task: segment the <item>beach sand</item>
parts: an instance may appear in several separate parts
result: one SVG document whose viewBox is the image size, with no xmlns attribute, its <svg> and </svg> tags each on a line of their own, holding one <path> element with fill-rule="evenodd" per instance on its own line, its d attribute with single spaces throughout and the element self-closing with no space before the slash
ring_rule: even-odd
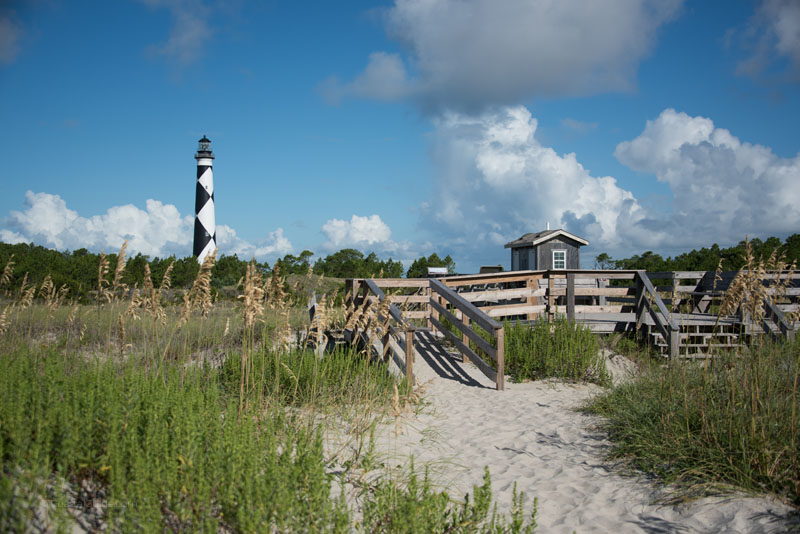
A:
<svg viewBox="0 0 800 534">
<path fill-rule="evenodd" d="M 424 394 L 425 403 L 417 413 L 409 413 L 380 428 L 376 438 L 377 450 L 387 469 L 406 470 L 413 456 L 417 471 L 427 467 L 435 484 L 454 498 L 460 498 L 482 480 L 485 465 L 489 467 L 496 500 L 501 511 L 509 511 L 513 485 L 525 492 L 528 505 L 537 496 L 539 503 L 538 532 L 548 533 L 595 532 L 785 532 L 792 520 L 797 526 L 797 517 L 792 508 L 770 497 L 729 496 L 706 498 L 678 505 L 656 504 L 664 501 L 668 488 L 643 476 L 625 475 L 622 467 L 604 459 L 610 445 L 605 435 L 597 429 L 598 418 L 574 410 L 602 388 L 598 386 L 547 381 L 508 383 L 506 391 L 495 391 L 492 383 L 471 365 L 444 357 L 415 363 L 415 374 Z"/>
</svg>

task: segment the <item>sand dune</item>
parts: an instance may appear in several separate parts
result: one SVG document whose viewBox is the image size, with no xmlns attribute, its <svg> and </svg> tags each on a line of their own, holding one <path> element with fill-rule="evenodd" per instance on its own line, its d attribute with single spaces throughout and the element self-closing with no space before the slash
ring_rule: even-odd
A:
<svg viewBox="0 0 800 534">
<path fill-rule="evenodd" d="M 603 460 L 609 444 L 604 434 L 594 429 L 598 419 L 573 410 L 601 388 L 596 386 L 544 381 L 507 385 L 507 391 L 497 392 L 473 366 L 442 359 L 433 363 L 436 370 L 424 362 L 417 362 L 416 369 L 419 383 L 423 384 L 427 404 L 420 414 L 403 417 L 399 425 L 385 425 L 377 438 L 378 449 L 390 467 L 406 466 L 413 455 L 417 467 L 427 464 L 435 482 L 454 496 L 461 496 L 482 479 L 484 466 L 490 467 L 494 491 L 501 509 L 508 509 L 514 482 L 525 494 L 529 503 L 535 495 L 539 500 L 539 532 L 784 532 L 791 508 L 772 498 L 739 496 L 708 498 L 677 506 L 653 504 L 664 495 L 664 487 L 643 477 L 623 476 L 621 467 Z"/>
</svg>

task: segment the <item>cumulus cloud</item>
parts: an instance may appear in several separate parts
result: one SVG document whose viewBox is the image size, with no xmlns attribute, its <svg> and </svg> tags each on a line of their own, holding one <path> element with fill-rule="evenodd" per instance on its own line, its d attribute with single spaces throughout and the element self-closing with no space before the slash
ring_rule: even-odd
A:
<svg viewBox="0 0 800 534">
<path fill-rule="evenodd" d="M 405 56 L 380 52 L 372 54 L 364 72 L 348 84 L 328 84 L 327 91 L 341 95 L 388 99 L 413 98 L 425 108 L 431 110 L 454 109 L 460 111 L 480 110 L 488 106 L 514 103 L 529 96 L 584 95 L 607 91 L 629 90 L 633 87 L 636 67 L 652 48 L 658 28 L 677 14 L 683 0 L 612 0 L 601 2 L 578 0 L 543 1 L 517 0 L 396 0 L 386 14 L 387 32 L 405 48 Z"/>
<path fill-rule="evenodd" d="M 547 223 L 586 237 L 596 249 L 624 252 L 663 247 L 692 247 L 706 245 L 711 241 L 734 244 L 746 236 L 788 235 L 800 229 L 800 156 L 782 159 L 766 147 L 743 142 L 705 117 L 693 117 L 668 109 L 647 124 L 639 137 L 619 144 L 614 153 L 620 162 L 635 170 L 651 174 L 669 186 L 673 198 L 671 211 L 655 214 L 646 210 L 631 191 L 621 188 L 612 176 L 592 176 L 572 154 L 559 154 L 536 139 L 537 121 L 524 106 L 504 108 L 476 116 L 448 112 L 435 122 L 432 151 L 437 168 L 434 200 L 422 206 L 423 225 L 463 255 L 475 255 L 514 239 L 527 232 L 543 229 Z"/>
<path fill-rule="evenodd" d="M 325 248 L 332 249 L 350 247 L 359 248 L 367 246 L 381 245 L 391 242 L 391 230 L 382 220 L 379 215 L 361 216 L 353 214 L 349 221 L 334 218 L 327 221 L 322 227 L 322 231 L 326 238 Z"/>
<path fill-rule="evenodd" d="M 21 211 L 12 211 L 5 221 L 4 228 L 0 228 L 0 240 L 11 243 L 31 242 L 64 250 L 86 248 L 97 251 L 118 249 L 126 239 L 129 251 L 154 257 L 171 255 L 190 256 L 193 236 L 193 216 L 181 216 L 176 206 L 151 199 L 146 201 L 146 209 L 141 209 L 133 205 L 113 206 L 101 215 L 84 217 L 68 207 L 65 201 L 58 195 L 28 191 L 26 195 L 26 208 Z M 292 246 L 280 228 L 271 233 L 262 241 L 254 245 L 238 237 L 233 229 L 220 224 L 217 228 L 218 244 L 221 253 L 236 253 L 244 257 L 261 257 L 292 251 Z"/>
<path fill-rule="evenodd" d="M 613 177 L 593 177 L 577 160 L 575 154 L 558 155 L 552 148 L 544 146 L 536 139 L 537 121 L 524 106 L 505 108 L 475 116 L 451 112 L 436 120 L 433 151 L 438 173 L 437 191 L 434 203 L 423 207 L 426 226 L 446 235 L 457 246 L 473 249 L 500 245 L 527 232 L 543 229 L 548 222 L 554 227 L 562 227 L 606 246 L 618 245 L 632 234 L 639 223 L 645 220 L 644 210 L 630 192 L 619 187 Z"/>
<path fill-rule="evenodd" d="M 155 52 L 166 57 L 180 65 L 189 65 L 201 57 L 206 43 L 214 33 L 209 23 L 211 12 L 210 6 L 202 0 L 141 0 L 151 8 L 165 8 L 169 11 L 173 19 L 173 25 L 165 43 L 152 47 Z"/>
<path fill-rule="evenodd" d="M 790 73 L 795 79 L 800 80 L 800 3 L 795 0 L 762 0 L 754 16 L 743 33 L 744 41 L 752 50 L 752 54 L 737 65 L 737 73 L 752 76 L 758 76 L 766 69 L 771 66 L 780 58 L 788 61 Z"/>
<path fill-rule="evenodd" d="M 12 12 L 0 12 L 0 64 L 10 64 L 15 60 L 20 51 L 20 41 L 23 34 L 22 27 L 15 19 Z"/>
<path fill-rule="evenodd" d="M 677 242 L 699 243 L 710 239 L 731 242 L 737 241 L 746 235 L 780 235 L 795 232 L 800 228 L 800 154 L 792 158 L 780 158 L 770 148 L 741 141 L 725 129 L 716 127 L 711 119 L 692 116 L 667 108 L 654 121 L 648 121 L 643 132 L 636 139 L 618 144 L 615 153 L 620 162 L 636 170 L 654 174 L 658 180 L 668 184 L 674 197 L 672 217 L 665 229 Z"/>
</svg>

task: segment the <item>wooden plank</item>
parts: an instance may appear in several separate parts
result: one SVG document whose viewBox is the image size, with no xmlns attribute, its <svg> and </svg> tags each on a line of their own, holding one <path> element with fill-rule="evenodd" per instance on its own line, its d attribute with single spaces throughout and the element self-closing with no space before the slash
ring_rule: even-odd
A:
<svg viewBox="0 0 800 534">
<path fill-rule="evenodd" d="M 608 297 L 615 296 L 636 296 L 636 291 L 635 287 L 626 287 L 586 288 L 576 287 L 575 292 L 575 296 L 604 296 Z"/>
<path fill-rule="evenodd" d="M 461 279 L 445 278 L 437 279 L 444 282 L 449 287 L 455 287 L 477 285 L 499 284 L 515 282 L 521 282 L 526 281 L 532 278 L 531 275 L 520 275 L 516 275 L 499 278 L 495 275 L 491 278 L 473 278 Z"/>
<path fill-rule="evenodd" d="M 575 306 L 575 313 L 620 313 L 627 310 L 624 309 L 626 308 L 630 309 L 627 311 L 634 311 L 634 306 L 629 304 L 623 305 L 579 305 Z"/>
<path fill-rule="evenodd" d="M 568 273 L 567 278 L 567 286 L 566 290 L 567 294 L 567 314 L 568 320 L 573 321 L 575 316 L 575 273 Z"/>
<path fill-rule="evenodd" d="M 425 295 L 390 295 L 387 297 L 391 300 L 389 301 L 403 304 L 408 303 L 428 303 L 430 299 Z"/>
<path fill-rule="evenodd" d="M 505 346 L 504 337 L 504 328 L 497 331 L 497 353 L 496 362 L 497 366 L 496 379 L 496 389 L 500 391 L 504 390 L 504 350 Z"/>
<path fill-rule="evenodd" d="M 655 290 L 651 282 L 644 271 L 640 271 L 639 277 L 642 281 L 644 289 L 651 294 L 660 312 L 672 330 L 678 330 L 678 326 L 671 317 L 660 297 Z"/>
<path fill-rule="evenodd" d="M 490 332 L 497 329 L 502 328 L 501 324 L 494 320 L 462 297 L 454 291 L 436 279 L 431 279 L 431 289 L 443 297 L 455 307 L 461 311 L 482 328 Z"/>
<path fill-rule="evenodd" d="M 404 311 L 401 312 L 404 319 L 426 319 L 429 315 L 429 311 Z"/>
<path fill-rule="evenodd" d="M 445 317 L 449 322 L 453 324 L 467 337 L 478 345 L 480 349 L 487 353 L 493 360 L 496 360 L 497 354 L 496 349 L 476 332 L 464 324 L 453 314 L 443 306 L 434 301 L 431 301 L 432 307 L 438 311 L 440 315 Z M 493 335 L 495 334 L 495 330 L 488 331 Z"/>
<path fill-rule="evenodd" d="M 364 282 L 371 292 L 378 297 L 379 301 L 385 299 L 385 295 L 381 289 L 376 285 L 374 280 L 370 279 L 364 280 Z M 404 323 L 405 322 L 400 311 L 395 304 L 391 304 L 389 308 L 389 312 L 392 317 L 393 318 L 400 323 Z"/>
<path fill-rule="evenodd" d="M 388 278 L 378 278 L 374 279 L 370 279 L 377 287 L 396 288 L 414 288 L 427 287 L 429 283 L 429 279 L 410 279 Z"/>
<path fill-rule="evenodd" d="M 406 375 L 408 381 L 411 386 L 415 384 L 413 371 L 414 351 L 414 340 L 413 342 L 414 333 L 412 329 L 410 329 L 405 332 L 405 353 Z"/>
<path fill-rule="evenodd" d="M 442 325 L 438 320 L 431 318 L 431 321 L 438 330 L 455 345 L 462 354 L 467 356 L 478 369 L 491 380 L 496 381 L 497 377 L 497 373 L 473 351 L 466 345 L 454 334 Z"/>
<path fill-rule="evenodd" d="M 547 310 L 547 305 L 536 305 L 532 306 L 524 305 L 510 305 L 508 306 L 500 306 L 484 307 L 480 310 L 486 310 L 487 315 L 491 317 L 500 317 L 520 315 L 540 314 Z"/>
<path fill-rule="evenodd" d="M 457 293 L 466 300 L 470 302 L 483 301 L 493 301 L 506 300 L 544 296 L 547 291 L 544 289 L 520 288 L 515 289 L 493 290 Z"/>
</svg>

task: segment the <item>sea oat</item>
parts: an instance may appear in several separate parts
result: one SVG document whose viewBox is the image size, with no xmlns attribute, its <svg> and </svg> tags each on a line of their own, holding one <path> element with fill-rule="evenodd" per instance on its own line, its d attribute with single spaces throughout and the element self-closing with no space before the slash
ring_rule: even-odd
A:
<svg viewBox="0 0 800 534">
<path fill-rule="evenodd" d="M 13 275 L 13 267 L 15 263 L 13 260 L 15 254 L 12 254 L 9 258 L 3 270 L 2 275 L 0 275 L 0 286 L 6 287 L 6 295 L 8 293 Z"/>
<path fill-rule="evenodd" d="M 115 298 L 119 298 L 119 293 L 127 291 L 127 286 L 122 281 L 127 261 L 126 258 L 126 251 L 128 243 L 127 240 L 123 242 L 117 255 L 117 260 L 112 285 L 112 289 Z"/>
</svg>

